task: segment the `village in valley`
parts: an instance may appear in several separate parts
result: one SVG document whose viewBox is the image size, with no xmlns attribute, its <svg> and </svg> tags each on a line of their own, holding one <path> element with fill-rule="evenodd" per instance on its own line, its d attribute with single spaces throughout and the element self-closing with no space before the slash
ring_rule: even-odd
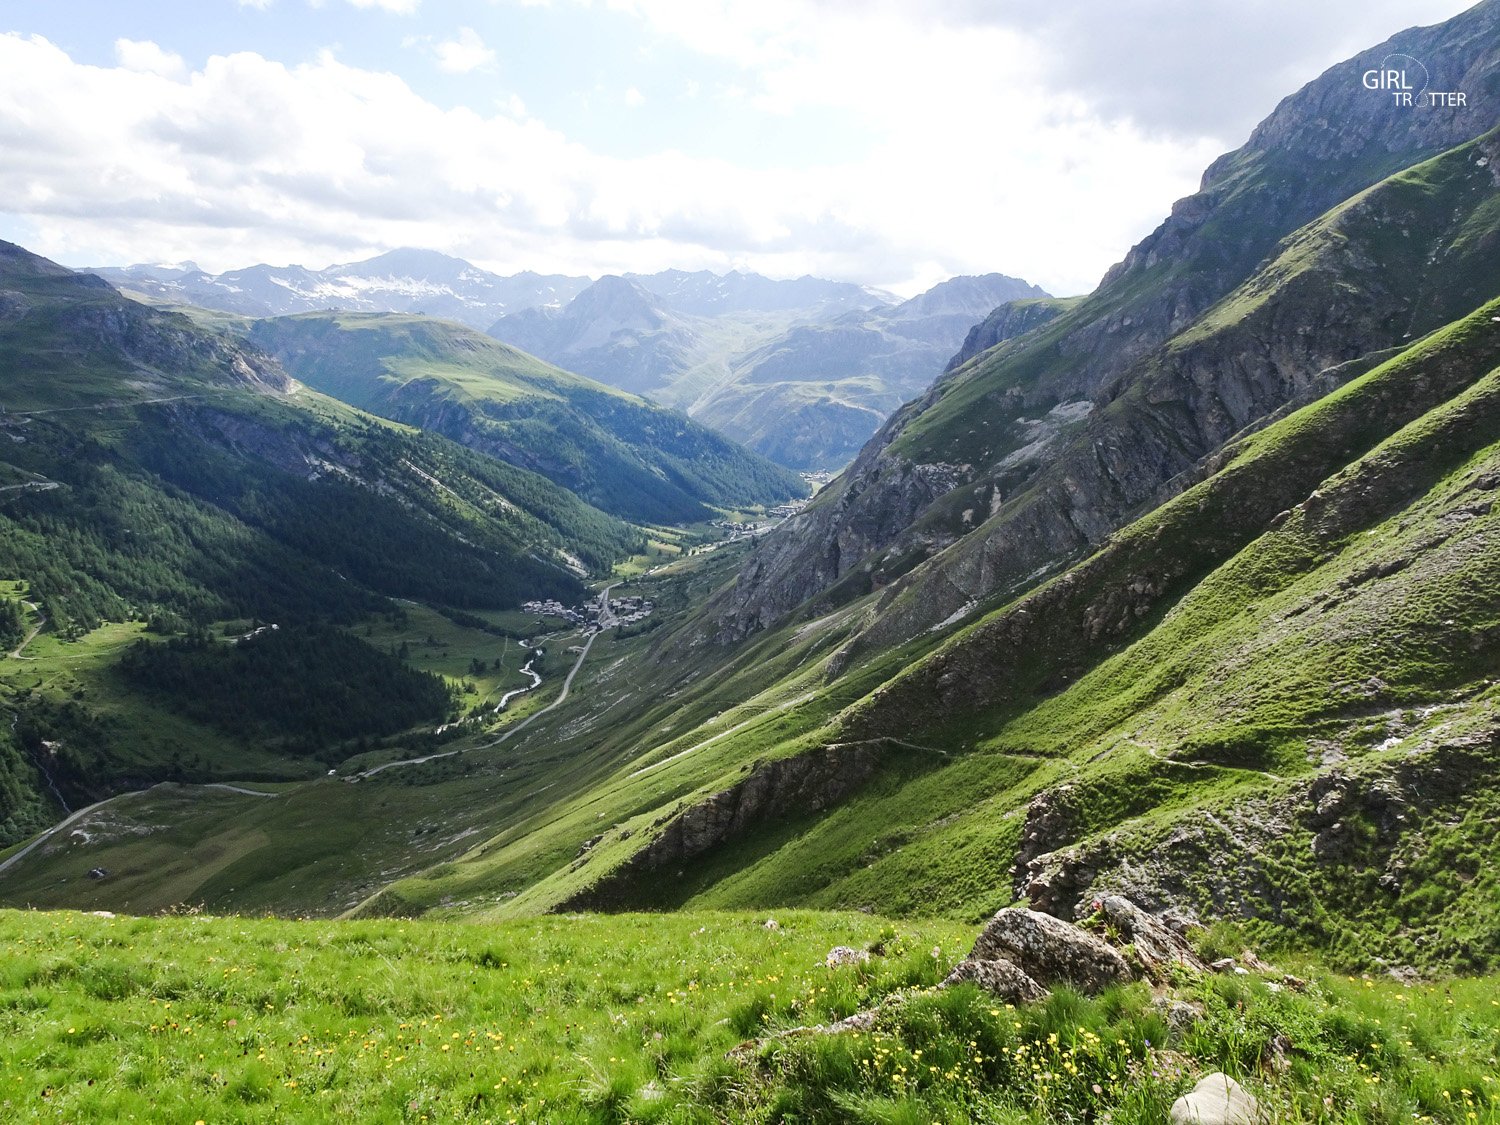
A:
<svg viewBox="0 0 1500 1125">
<path fill-rule="evenodd" d="M 566 606 L 554 599 L 527 601 L 521 607 L 524 613 L 564 620 L 572 625 L 593 630 L 617 626 L 627 626 L 646 620 L 655 610 L 655 602 L 640 596 L 609 598 L 607 606 L 601 604 L 601 599 L 593 599 L 580 606 Z"/>
</svg>

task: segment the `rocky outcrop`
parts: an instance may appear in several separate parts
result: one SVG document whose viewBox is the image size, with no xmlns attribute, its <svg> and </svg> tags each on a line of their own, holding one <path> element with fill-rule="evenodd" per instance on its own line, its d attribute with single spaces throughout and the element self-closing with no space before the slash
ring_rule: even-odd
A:
<svg viewBox="0 0 1500 1125">
<path fill-rule="evenodd" d="M 1012 869 L 1012 890 L 1017 899 L 1024 897 L 1030 864 L 1041 856 L 1055 851 L 1076 839 L 1082 820 L 1076 787 L 1065 783 L 1039 793 L 1028 805 L 1015 864 Z"/>
<path fill-rule="evenodd" d="M 968 960 L 983 962 L 1006 961 L 1042 987 L 1066 984 L 1090 995 L 1113 985 L 1134 979 L 1135 974 L 1122 955 L 1102 940 L 1072 924 L 1050 915 L 1023 908 L 1009 908 L 995 913 L 977 938 Z"/>
<path fill-rule="evenodd" d="M 1099 900 L 1097 908 L 1112 936 L 1125 943 L 1129 951 L 1129 958 L 1145 977 L 1158 984 L 1168 984 L 1174 975 L 1181 970 L 1204 971 L 1206 966 L 1183 937 L 1160 918 L 1145 912 L 1128 899 L 1118 895 L 1111 895 Z"/>
<path fill-rule="evenodd" d="M 960 962 L 941 983 L 945 988 L 964 983 L 973 983 L 984 991 L 1007 1003 L 1015 1004 L 1031 1002 L 1043 998 L 1048 992 L 1036 980 L 1010 961 L 1002 958 L 982 959 L 971 957 Z"/>
<path fill-rule="evenodd" d="M 756 764 L 743 780 L 660 820 L 658 831 L 647 845 L 587 889 L 558 904 L 555 911 L 628 908 L 640 880 L 661 872 L 680 873 L 686 865 L 759 825 L 775 819 L 815 812 L 846 799 L 872 778 L 883 760 L 881 743 L 832 745 L 791 757 Z"/>
<path fill-rule="evenodd" d="M 1094 995 L 1113 985 L 1140 979 L 1167 985 L 1182 971 L 1203 973 L 1207 968 L 1185 940 L 1164 923 L 1121 896 L 1111 896 L 1099 902 L 1089 916 L 1096 924 L 1089 930 L 1051 915 L 1024 908 L 1008 908 L 997 912 L 983 928 L 968 956 L 942 982 L 943 988 L 970 982 L 1005 1002 L 1016 1004 L 1039 999 L 1061 984 Z"/>
<path fill-rule="evenodd" d="M 945 366 L 945 373 L 954 370 L 975 357 L 1002 343 L 1015 338 L 1053 320 L 1069 307 L 1070 301 L 1050 298 L 1039 300 L 1031 299 L 1011 300 L 997 307 L 982 321 L 970 329 L 962 345 Z"/>
<path fill-rule="evenodd" d="M 1372 876 L 1349 886 L 1351 892 L 1373 880 L 1386 897 L 1404 893 L 1406 867 L 1421 850 L 1423 824 L 1449 820 L 1492 784 L 1500 754 L 1500 729 L 1489 729 L 1432 745 L 1394 763 L 1339 767 L 1230 805 L 1180 817 L 1157 831 L 1134 831 L 1125 826 L 1031 862 L 1028 894 L 1033 908 L 1063 917 L 1091 915 L 1096 898 L 1108 903 L 1116 893 L 1156 911 L 1174 910 L 1188 917 L 1256 918 L 1289 925 L 1316 908 L 1310 899 L 1322 868 L 1332 880 L 1344 873 Z M 1273 858 L 1289 845 L 1307 857 L 1301 878 L 1289 879 L 1285 865 Z"/>
</svg>

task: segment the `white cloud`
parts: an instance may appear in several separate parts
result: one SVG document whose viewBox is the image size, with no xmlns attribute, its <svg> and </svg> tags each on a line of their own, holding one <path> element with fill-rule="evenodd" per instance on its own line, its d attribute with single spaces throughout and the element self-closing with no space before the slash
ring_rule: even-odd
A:
<svg viewBox="0 0 1500 1125">
<path fill-rule="evenodd" d="M 274 0 L 236 0 L 240 7 L 253 8 L 260 10 L 265 10 L 269 8 Z"/>
<path fill-rule="evenodd" d="M 627 106 L 631 108 L 638 108 L 645 104 L 646 98 L 637 87 L 631 86 L 625 92 L 624 97 L 624 101 Z"/>
<path fill-rule="evenodd" d="M 127 70 L 170 77 L 180 76 L 186 72 L 186 64 L 179 55 L 165 50 L 152 41 L 138 41 L 122 38 L 115 41 L 115 53 L 120 65 Z"/>
<path fill-rule="evenodd" d="M 415 13 L 420 6 L 422 0 L 348 0 L 353 6 L 363 9 L 375 8 L 398 14 L 409 15 Z"/>
<path fill-rule="evenodd" d="M 329 54 L 292 68 L 251 53 L 212 57 L 199 72 L 182 77 L 79 65 L 51 42 L 11 34 L 0 43 L 0 209 L 30 224 L 34 250 L 75 263 L 192 258 L 216 270 L 261 261 L 327 262 L 401 245 L 431 246 L 502 268 L 583 272 L 745 266 L 782 276 L 814 273 L 909 289 L 953 273 L 1003 269 L 1062 291 L 1084 288 L 1189 185 L 1208 155 L 1145 140 L 1124 126 L 1106 126 L 1053 109 L 1048 129 L 1036 132 L 1036 108 L 1004 113 L 981 68 L 955 91 L 966 106 L 935 122 L 891 91 L 872 109 L 895 122 L 885 141 L 860 162 L 811 168 L 756 169 L 667 151 L 628 159 L 594 154 L 538 121 L 499 108 L 490 115 L 432 105 L 396 76 L 347 66 Z M 858 76 L 848 65 L 825 75 L 810 67 L 787 67 L 761 98 L 839 100 L 838 83 Z M 907 59 L 903 84 L 937 81 L 947 65 L 936 58 L 926 65 Z M 917 45 L 916 55 L 962 49 L 955 36 Z M 850 43 L 854 52 L 877 50 L 870 38 Z M 886 48 L 876 62 L 893 68 L 898 60 Z"/>
<path fill-rule="evenodd" d="M 461 74 L 492 65 L 496 57 L 495 51 L 487 46 L 479 34 L 471 27 L 462 27 L 454 39 L 436 43 L 433 49 L 440 69 L 449 73 Z"/>
<path fill-rule="evenodd" d="M 46 40 L 0 34 L 0 211 L 32 231 L 31 248 L 74 263 L 192 258 L 215 270 L 261 261 L 324 263 L 403 245 L 431 246 L 498 268 L 592 273 L 665 268 L 752 268 L 780 276 L 814 273 L 910 291 L 953 274 L 1002 270 L 1064 293 L 1083 291 L 1191 190 L 1210 159 L 1242 138 L 1226 134 L 1246 108 L 1198 122 L 1162 112 L 1160 91 L 1123 81 L 1109 88 L 1065 73 L 1038 15 L 1027 25 L 997 22 L 985 0 L 882 1 L 825 0 L 589 0 L 635 13 L 649 28 L 723 64 L 697 105 L 712 124 L 753 118 L 767 135 L 815 116 L 859 139 L 836 158 L 814 155 L 786 168 L 754 164 L 755 137 L 744 137 L 745 160 L 707 159 L 667 150 L 626 157 L 595 153 L 528 114 L 519 97 L 501 95 L 486 112 L 434 106 L 397 76 L 347 66 L 328 54 L 295 68 L 249 53 L 213 57 L 195 74 L 155 45 L 121 41 L 119 69 L 83 66 Z M 462 31 L 448 44 L 410 39 L 430 51 L 456 47 L 450 70 L 494 58 L 476 33 Z M 411 12 L 419 0 L 362 0 L 363 5 Z M 649 110 L 664 115 L 681 99 L 656 97 Z M 1142 0 L 1146 12 L 1167 11 L 1167 0 Z M 1458 0 L 1402 0 L 1429 8 Z M 1111 35 L 1082 29 L 1103 45 Z"/>
</svg>

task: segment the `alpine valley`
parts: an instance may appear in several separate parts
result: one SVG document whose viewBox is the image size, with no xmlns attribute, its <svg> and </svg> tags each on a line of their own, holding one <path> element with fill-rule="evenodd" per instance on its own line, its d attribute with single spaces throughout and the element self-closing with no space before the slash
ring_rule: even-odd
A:
<svg viewBox="0 0 1500 1125">
<path fill-rule="evenodd" d="M 1084 297 L 1057 298 L 1004 274 L 955 278 L 905 303 L 853 284 L 732 275 L 502 276 L 409 250 L 323 272 L 135 267 L 80 274 L 0 243 L 0 837 L 2 1104 L 14 1120 L 146 1120 L 165 1090 L 186 1120 L 997 1122 L 1500 1122 L 1500 114 L 1500 0 L 1368 48 L 1291 94 Z M 1422 60 L 1465 101 L 1404 110 L 1360 81 L 1394 55 Z"/>
</svg>

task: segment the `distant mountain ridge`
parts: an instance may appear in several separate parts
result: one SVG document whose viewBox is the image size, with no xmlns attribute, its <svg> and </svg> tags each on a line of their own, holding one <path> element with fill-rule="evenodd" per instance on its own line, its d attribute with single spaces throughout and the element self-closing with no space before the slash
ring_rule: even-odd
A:
<svg viewBox="0 0 1500 1125">
<path fill-rule="evenodd" d="M 510 276 L 499 275 L 452 256 L 429 250 L 402 248 L 362 261 L 312 271 L 296 264 L 283 267 L 260 264 L 215 275 L 204 272 L 191 262 L 175 266 L 131 265 L 87 270 L 121 288 L 159 302 L 190 305 L 242 315 L 260 317 L 330 310 L 418 313 L 452 319 L 483 329 L 502 312 L 568 301 L 590 283 L 588 278 L 523 272 Z"/>
<path fill-rule="evenodd" d="M 635 393 L 649 395 L 676 406 L 775 461 L 800 470 L 836 469 L 844 465 L 893 410 L 926 388 L 977 323 L 1006 301 L 1048 297 L 1039 287 L 998 273 L 951 279 L 899 304 L 878 291 L 810 278 L 775 283 L 751 274 L 668 273 L 604 277 L 563 307 L 534 307 L 501 317 L 488 329 L 491 335 L 560 366 Z"/>
<path fill-rule="evenodd" d="M 1044 290 L 1002 274 L 952 278 L 907 301 L 872 287 L 814 277 L 775 279 L 739 269 L 722 275 L 706 270 L 583 277 L 525 271 L 506 277 L 437 251 L 402 248 L 362 261 L 316 269 L 262 264 L 214 275 L 191 263 L 99 267 L 88 271 L 153 304 L 188 305 L 252 318 L 281 317 L 313 312 L 400 313 L 455 320 L 579 375 L 676 407 L 763 455 L 797 471 L 842 468 L 894 409 L 925 389 L 963 342 L 970 329 L 1008 300 L 1047 298 Z"/>
<path fill-rule="evenodd" d="M 247 336 L 303 383 L 361 409 L 443 435 L 480 452 L 547 477 L 612 515 L 645 523 L 689 522 L 710 518 L 712 505 L 773 504 L 806 494 L 798 476 L 771 463 L 679 413 L 558 368 L 456 323 L 390 313 L 310 313 L 251 322 Z"/>
</svg>

